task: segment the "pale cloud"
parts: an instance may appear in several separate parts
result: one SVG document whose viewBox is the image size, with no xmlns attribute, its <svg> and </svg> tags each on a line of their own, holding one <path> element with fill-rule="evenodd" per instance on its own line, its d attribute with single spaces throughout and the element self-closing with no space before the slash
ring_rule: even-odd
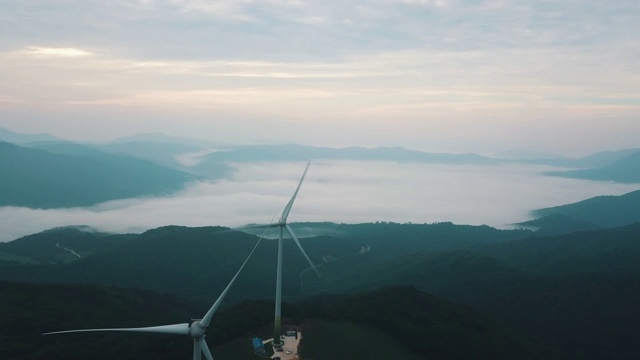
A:
<svg viewBox="0 0 640 360">
<path fill-rule="evenodd" d="M 258 20 L 245 12 L 243 8 L 244 4 L 251 3 L 248 1 L 217 1 L 195 0 L 176 0 L 171 3 L 181 8 L 181 11 L 190 12 L 201 12 L 215 16 L 215 17 L 224 21 L 229 21 L 252 22 Z"/>
<path fill-rule="evenodd" d="M 27 54 L 45 57 L 80 57 L 89 56 L 93 53 L 80 49 L 74 48 L 63 48 L 41 47 L 30 47 L 23 52 L 27 53 Z"/>
<path fill-rule="evenodd" d="M 34 56 L 28 49 L 0 54 L 0 75 L 12 84 L 11 91 L 5 90 L 3 108 L 9 110 L 26 106 L 62 116 L 96 113 L 108 115 L 114 111 L 154 114 L 155 129 L 167 126 L 158 119 L 170 114 L 176 118 L 191 119 L 201 127 L 203 118 L 211 118 L 208 127 L 225 129 L 226 135 L 238 139 L 245 133 L 269 134 L 270 122 L 292 130 L 272 138 L 284 141 L 287 134 L 313 129 L 315 145 L 322 145 L 351 137 L 360 142 L 366 128 L 367 142 L 336 145 L 395 145 L 399 142 L 410 147 L 433 151 L 445 138 L 454 146 L 473 146 L 464 150 L 487 151 L 477 144 L 479 133 L 504 147 L 550 145 L 540 141 L 547 129 L 571 129 L 579 119 L 600 119 L 608 124 L 610 134 L 632 133 L 633 122 L 611 123 L 612 119 L 633 118 L 640 108 L 640 96 L 637 92 L 638 76 L 628 76 L 633 66 L 607 52 L 596 55 L 581 51 L 546 48 L 522 50 L 461 51 L 400 51 L 352 56 L 333 62 L 281 62 L 238 60 L 142 60 L 115 56 L 100 52 L 93 55 L 67 58 Z M 575 141 L 558 139 L 554 150 L 566 151 Z M 585 134 L 580 141 L 599 138 L 601 133 Z M 611 65 L 599 72 L 592 71 L 600 62 Z M 633 147 L 633 140 L 625 135 L 623 143 Z M 344 137 L 335 136 L 335 127 L 340 128 Z M 521 136 L 529 133 L 532 140 L 525 141 Z M 458 133 L 455 140 L 445 134 Z M 301 133 L 297 138 L 310 140 Z M 100 131 L 103 136 L 111 132 Z"/>
<path fill-rule="evenodd" d="M 443 8 L 448 6 L 453 2 L 450 0 L 388 0 L 389 2 L 394 3 L 398 3 L 410 5 L 431 6 L 439 8 Z"/>
<path fill-rule="evenodd" d="M 310 16 L 306 17 L 299 18 L 295 21 L 302 23 L 303 24 L 316 25 L 320 25 L 327 24 L 327 19 L 323 17 L 319 16 Z"/>
<path fill-rule="evenodd" d="M 324 23 L 325 19 L 319 16 L 315 16 L 307 15 L 297 18 L 293 15 L 284 15 L 289 11 L 299 11 L 309 7 L 304 2 L 295 0 L 217 0 L 213 1 L 205 0 L 170 0 L 168 3 L 183 12 L 199 13 L 209 15 L 220 21 L 227 22 L 246 22 L 250 23 L 266 21 L 272 16 L 280 18 L 285 18 L 288 16 L 294 16 L 294 20 L 306 24 L 313 24 Z"/>
</svg>

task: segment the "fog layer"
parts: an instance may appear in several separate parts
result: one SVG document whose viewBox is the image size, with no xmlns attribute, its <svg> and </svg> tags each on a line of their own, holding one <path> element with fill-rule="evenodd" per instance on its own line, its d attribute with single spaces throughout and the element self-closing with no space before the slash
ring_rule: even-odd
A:
<svg viewBox="0 0 640 360">
<path fill-rule="evenodd" d="M 412 163 L 338 161 L 334 162 L 316 162 L 312 164 L 289 217 L 289 222 L 320 221 L 351 223 L 383 221 L 425 223 L 449 221 L 460 224 L 487 225 L 506 229 L 512 224 L 530 219 L 529 211 L 539 208 L 566 204 L 601 195 L 619 195 L 638 189 L 640 185 L 590 181 L 543 176 L 539 173 L 553 168 L 527 165 L 497 165 L 493 166 L 459 165 L 432 165 Z M 305 163 L 253 163 L 234 166 L 235 170 L 231 178 L 212 182 L 200 182 L 191 184 L 182 191 L 169 197 L 125 199 L 103 203 L 90 208 L 79 208 L 46 210 L 0 206 L 0 241 L 7 241 L 55 227 L 73 225 L 88 225 L 102 231 L 119 232 L 138 232 L 165 225 L 204 226 L 217 225 L 233 227 L 253 223 L 267 223 L 284 208 L 295 189 L 304 169 Z"/>
</svg>

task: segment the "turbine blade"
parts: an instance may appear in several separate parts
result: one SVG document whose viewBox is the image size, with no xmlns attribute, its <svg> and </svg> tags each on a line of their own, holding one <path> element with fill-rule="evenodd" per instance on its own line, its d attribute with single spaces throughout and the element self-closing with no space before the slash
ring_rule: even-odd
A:
<svg viewBox="0 0 640 360">
<path fill-rule="evenodd" d="M 263 239 L 264 235 L 273 222 L 275 215 L 271 223 L 267 227 L 260 238 L 259 238 L 254 247 L 232 279 L 212 306 L 205 315 L 199 322 L 207 328 L 213 316 L 221 304 L 229 290 L 253 254 L 261 241 Z"/>
<path fill-rule="evenodd" d="M 271 224 L 249 224 L 244 226 L 232 228 L 226 231 L 240 231 L 254 229 L 264 229 L 269 228 Z"/>
<path fill-rule="evenodd" d="M 204 338 L 201 338 L 198 342 L 200 349 L 204 354 L 207 359 L 208 360 L 213 360 L 213 358 L 208 346 Z"/>
<path fill-rule="evenodd" d="M 318 277 L 319 278 L 321 278 L 321 276 L 315 265 L 313 263 L 307 254 L 304 250 L 299 240 L 293 231 L 293 229 L 287 224 L 286 223 L 285 227 L 290 236 L 291 236 L 298 247 L 312 268 Z"/>
<path fill-rule="evenodd" d="M 310 165 L 310 162 L 308 162 L 305 169 L 300 181 L 292 197 L 286 206 L 282 214 L 281 218 L 286 221 L 292 206 L 297 196 L 299 190 Z"/>
<path fill-rule="evenodd" d="M 189 323 L 183 323 L 181 324 L 176 324 L 160 326 L 149 327 L 133 328 L 112 328 L 90 329 L 70 330 L 64 331 L 50 332 L 44 333 L 41 335 L 46 335 L 67 333 L 90 332 L 134 332 L 155 333 L 168 334 L 189 335 Z"/>
</svg>

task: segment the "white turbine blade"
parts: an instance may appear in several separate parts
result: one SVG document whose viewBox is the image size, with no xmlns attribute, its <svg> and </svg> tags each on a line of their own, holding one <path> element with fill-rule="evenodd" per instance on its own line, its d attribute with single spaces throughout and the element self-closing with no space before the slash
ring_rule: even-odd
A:
<svg viewBox="0 0 640 360">
<path fill-rule="evenodd" d="M 200 349 L 204 354 L 207 359 L 208 360 L 213 360 L 213 358 L 208 346 L 204 338 L 202 338 L 198 340 L 197 343 L 200 348 Z"/>
<path fill-rule="evenodd" d="M 218 308 L 221 304 L 224 298 L 235 281 L 255 251 L 262 239 L 263 239 L 264 235 L 268 229 L 268 226 L 262 235 L 256 243 L 254 247 L 230 282 L 209 310 L 205 315 L 199 322 L 206 327 L 208 326 L 214 314 Z M 270 222 L 269 226 L 272 224 Z M 275 220 L 275 214 L 274 217 Z"/>
<path fill-rule="evenodd" d="M 270 227 L 272 225 L 270 224 L 251 224 L 243 226 L 232 228 L 227 231 L 239 231 L 255 229 L 265 229 Z"/>
<path fill-rule="evenodd" d="M 281 218 L 286 221 L 292 206 L 297 196 L 299 190 L 310 165 L 310 162 L 308 162 L 301 179 L 293 195 L 283 212 Z"/>
<path fill-rule="evenodd" d="M 90 332 L 134 332 L 155 333 L 168 334 L 189 335 L 189 323 L 183 323 L 181 324 L 176 324 L 160 326 L 151 327 L 131 328 L 113 328 L 91 329 L 70 330 L 44 333 L 42 334 L 46 335 L 67 333 Z"/>
<path fill-rule="evenodd" d="M 287 224 L 286 223 L 285 227 L 290 236 L 291 236 L 298 247 L 318 277 L 319 278 L 321 277 L 319 272 L 307 254 L 304 250 L 299 240 L 293 231 L 293 229 Z"/>
</svg>

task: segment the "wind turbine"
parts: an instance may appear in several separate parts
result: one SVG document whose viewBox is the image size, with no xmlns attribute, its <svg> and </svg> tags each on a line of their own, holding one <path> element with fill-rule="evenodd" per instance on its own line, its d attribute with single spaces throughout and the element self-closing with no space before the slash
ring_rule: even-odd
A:
<svg viewBox="0 0 640 360">
<path fill-rule="evenodd" d="M 275 305 L 274 328 L 274 337 L 273 346 L 281 346 L 282 344 L 280 337 L 282 332 L 281 315 L 281 303 L 282 281 L 283 235 L 285 231 L 290 235 L 318 277 L 320 279 L 320 274 L 315 266 L 303 248 L 293 229 L 287 224 L 287 219 L 300 188 L 309 167 L 311 163 L 307 163 L 306 167 L 298 185 L 292 197 L 284 209 L 278 222 L 279 232 L 277 262 L 277 275 L 276 286 Z"/>
<path fill-rule="evenodd" d="M 232 279 L 212 306 L 203 317 L 202 319 L 192 319 L 192 323 L 184 323 L 149 327 L 129 328 L 115 328 L 87 329 L 60 331 L 44 333 L 43 335 L 47 335 L 67 333 L 90 332 L 136 332 L 184 335 L 193 338 L 193 360 L 200 360 L 203 352 L 207 360 L 214 360 L 205 340 L 205 332 L 210 323 L 213 316 L 221 304 L 224 298 L 256 249 L 263 237 L 260 237 L 253 249 Z"/>
</svg>

